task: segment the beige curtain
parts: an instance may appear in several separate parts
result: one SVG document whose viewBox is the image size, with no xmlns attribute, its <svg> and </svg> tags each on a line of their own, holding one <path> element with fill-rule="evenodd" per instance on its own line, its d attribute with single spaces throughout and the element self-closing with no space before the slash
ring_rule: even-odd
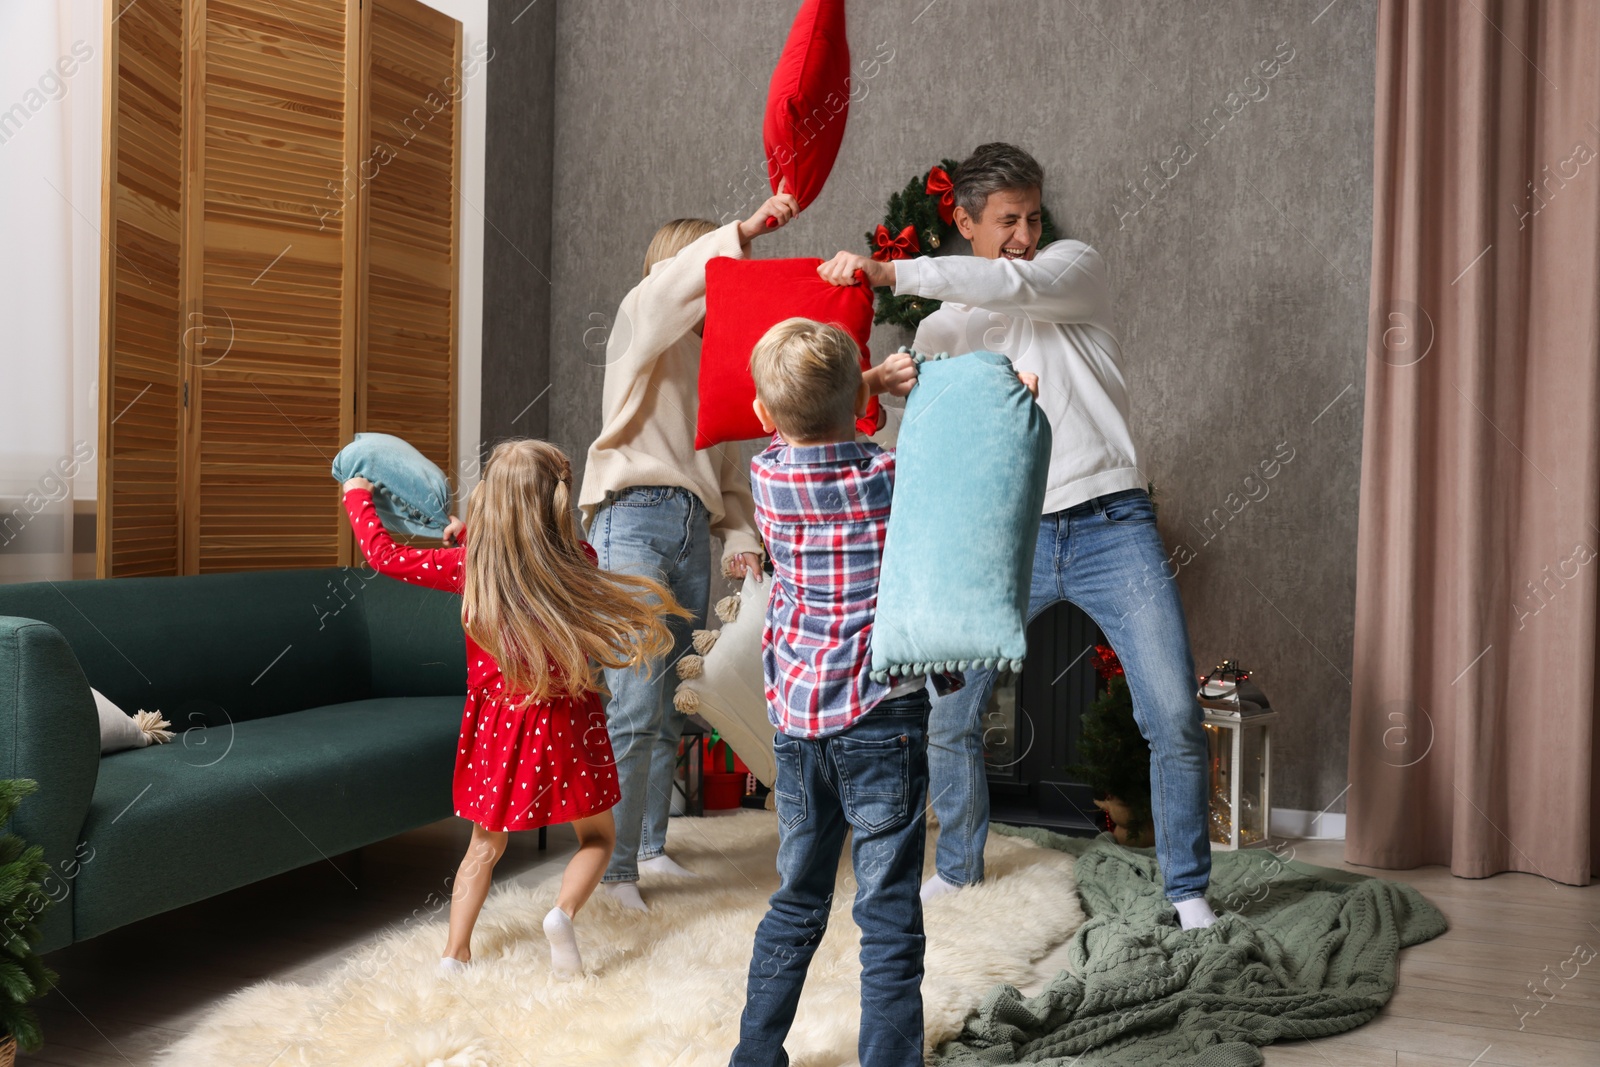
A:
<svg viewBox="0 0 1600 1067">
<path fill-rule="evenodd" d="M 1346 858 L 1383 869 L 1442 863 L 1466 878 L 1518 870 L 1581 886 L 1600 870 L 1600 796 L 1596 685 L 1600 553 L 1600 5 L 1591 0 L 1475 0 L 1471 3 L 1381 0 L 1378 30 L 1373 261 L 1360 522 Z"/>
</svg>

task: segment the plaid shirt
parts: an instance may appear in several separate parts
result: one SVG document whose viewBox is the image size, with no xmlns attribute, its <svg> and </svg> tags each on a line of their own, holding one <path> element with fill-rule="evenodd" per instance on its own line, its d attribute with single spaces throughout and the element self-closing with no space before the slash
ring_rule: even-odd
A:
<svg viewBox="0 0 1600 1067">
<path fill-rule="evenodd" d="M 791 737 L 824 738 L 848 728 L 884 698 L 891 686 L 871 680 L 870 642 L 894 478 L 894 454 L 869 443 L 852 442 L 793 447 L 775 435 L 770 446 L 752 461 L 752 482 L 756 524 L 773 565 L 775 586 L 768 605 L 763 636 L 764 685 L 769 717 L 776 729 Z"/>
</svg>

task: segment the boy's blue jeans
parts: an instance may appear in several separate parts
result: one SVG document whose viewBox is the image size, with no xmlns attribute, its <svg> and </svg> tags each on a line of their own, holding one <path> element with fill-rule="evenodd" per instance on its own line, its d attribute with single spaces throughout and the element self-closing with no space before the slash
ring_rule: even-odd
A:
<svg viewBox="0 0 1600 1067">
<path fill-rule="evenodd" d="M 1042 518 L 1033 559 L 1028 620 L 1064 599 L 1080 607 L 1104 633 L 1126 672 L 1136 722 L 1151 748 L 1151 797 L 1157 856 L 1167 898 L 1174 903 L 1205 895 L 1211 866 L 1208 831 L 1207 746 L 1185 616 L 1149 496 L 1136 489 L 1106 495 Z M 936 864 L 940 877 L 955 886 L 981 882 L 989 816 L 981 717 L 994 684 L 993 670 L 967 671 L 965 687 L 933 702 L 930 743 L 932 807 L 940 822 Z"/>
<path fill-rule="evenodd" d="M 679 487 L 632 487 L 616 493 L 595 512 L 588 533 L 602 569 L 652 578 L 666 584 L 680 604 L 694 613 L 694 619 L 669 618 L 667 622 L 676 642 L 668 657 L 640 669 L 607 669 L 604 673 L 608 689 L 607 722 L 617 767 L 620 800 L 614 811 L 616 843 L 604 882 L 638 881 L 638 862 L 663 853 L 679 743 L 687 716 L 673 706 L 672 698 L 677 682 L 675 664 L 691 647 L 692 630 L 703 627 L 710 583 L 709 520 L 704 504 L 692 493 Z"/>
<path fill-rule="evenodd" d="M 929 701 L 926 689 L 882 702 L 844 732 L 812 741 L 776 735 L 777 779 L 774 790 L 781 838 L 777 860 L 781 883 L 756 934 L 739 1042 L 730 1062 L 733 1067 L 781 1067 L 790 1061 L 782 1045 L 792 1024 L 809 964 L 829 922 L 838 864 L 846 832 L 851 830 L 855 893 L 853 916 L 861 932 L 861 1028 L 858 1048 L 861 1067 L 922 1065 L 924 937 L 919 889 L 926 837 L 924 807 L 928 780 L 926 743 Z"/>
</svg>

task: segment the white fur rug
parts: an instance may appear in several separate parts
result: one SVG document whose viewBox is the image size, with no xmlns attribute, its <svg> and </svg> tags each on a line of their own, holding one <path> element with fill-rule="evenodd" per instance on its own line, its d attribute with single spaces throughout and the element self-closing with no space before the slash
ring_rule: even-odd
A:
<svg viewBox="0 0 1600 1067">
<path fill-rule="evenodd" d="M 751 811 L 723 817 L 671 820 L 670 852 L 696 878 L 645 877 L 641 884 L 651 912 L 631 912 L 598 893 L 575 920 L 588 976 L 572 983 L 553 979 L 540 922 L 554 900 L 559 875 L 531 888 L 512 884 L 491 893 L 474 936 L 474 960 L 467 973 L 443 979 L 433 971 L 444 939 L 444 922 L 416 923 L 380 938 L 314 985 L 263 982 L 225 999 L 195 1031 L 161 1055 L 162 1067 L 322 1067 L 565 1067 L 569 1065 L 725 1065 L 736 1042 L 754 931 L 777 884 L 775 815 Z M 923 992 L 928 1048 L 958 1034 L 963 1020 L 996 983 L 1024 984 L 1033 977 L 1033 962 L 1067 939 L 1082 921 L 1069 857 L 1018 838 L 990 835 L 986 853 L 987 879 L 983 885 L 937 899 L 925 909 L 928 952 Z M 829 929 L 814 958 L 788 1048 L 795 1067 L 837 1067 L 855 1062 L 859 1013 L 858 931 L 849 915 L 853 889 L 847 844 Z"/>
</svg>

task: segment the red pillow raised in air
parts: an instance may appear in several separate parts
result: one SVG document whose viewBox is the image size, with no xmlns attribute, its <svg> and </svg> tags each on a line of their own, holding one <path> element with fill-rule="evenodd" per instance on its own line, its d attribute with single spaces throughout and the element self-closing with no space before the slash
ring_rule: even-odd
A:
<svg viewBox="0 0 1600 1067">
<path fill-rule="evenodd" d="M 864 285 L 836 286 L 821 279 L 816 272 L 821 260 L 810 258 L 753 261 L 718 256 L 706 265 L 706 312 L 698 384 L 699 405 L 695 446 L 698 450 L 731 441 L 766 437 L 751 407 L 756 394 L 748 363 L 754 346 L 769 328 L 786 319 L 799 316 L 841 326 L 860 346 L 863 371 L 869 367 L 868 341 L 873 317 L 872 291 Z M 873 433 L 881 424 L 881 410 L 875 396 L 857 425 L 863 433 Z"/>
<path fill-rule="evenodd" d="M 832 168 L 844 134 L 849 102 L 851 65 L 846 35 L 843 0 L 805 0 L 797 15 L 770 82 L 763 122 L 763 138 L 771 187 L 776 192 L 782 179 L 785 191 L 796 197 L 802 210 L 818 197 Z"/>
</svg>

